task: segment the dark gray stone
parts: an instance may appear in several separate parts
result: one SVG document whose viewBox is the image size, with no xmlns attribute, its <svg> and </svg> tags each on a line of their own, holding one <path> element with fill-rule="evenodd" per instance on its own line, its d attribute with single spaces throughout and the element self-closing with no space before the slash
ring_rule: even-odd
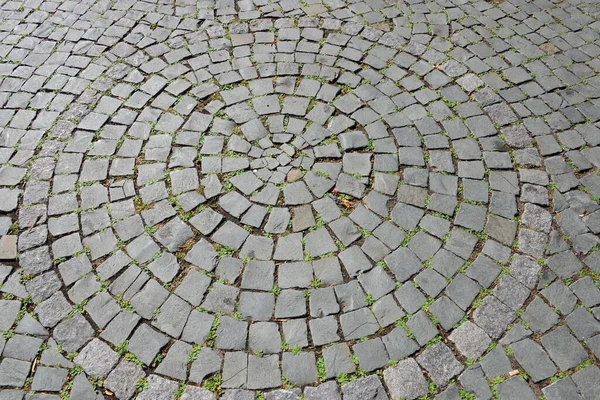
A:
<svg viewBox="0 0 600 400">
<path fill-rule="evenodd" d="M 541 346 L 530 339 L 525 339 L 511 345 L 515 358 L 524 369 L 534 382 L 538 382 L 549 377 L 554 375 L 557 371 L 557 369 Z"/>
</svg>

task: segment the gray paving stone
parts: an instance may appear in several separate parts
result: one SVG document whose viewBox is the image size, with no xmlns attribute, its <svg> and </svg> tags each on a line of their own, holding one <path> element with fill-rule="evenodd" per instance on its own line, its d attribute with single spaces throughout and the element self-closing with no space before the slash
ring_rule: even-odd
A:
<svg viewBox="0 0 600 400">
<path fill-rule="evenodd" d="M 182 221 L 178 218 L 174 218 L 157 230 L 155 237 L 162 245 L 170 251 L 175 251 L 194 235 L 193 234 L 192 230 Z"/>
<path fill-rule="evenodd" d="M 248 376 L 247 387 L 250 389 L 264 389 L 273 387 L 277 387 L 281 385 L 281 373 L 279 367 L 279 357 L 276 355 L 265 356 L 261 358 L 253 355 L 248 356 Z"/>
<path fill-rule="evenodd" d="M 368 372 L 370 372 L 386 365 L 389 360 L 387 352 L 381 338 L 376 338 L 363 341 L 354 345 L 353 350 L 359 361 L 359 366 Z"/>
<path fill-rule="evenodd" d="M 26 380 L 29 373 L 29 370 L 31 363 L 23 361 L 13 359 L 9 358 L 4 358 L 0 364 L 0 381 L 3 385 L 17 387 L 22 387 Z"/>
<path fill-rule="evenodd" d="M 154 315 L 155 311 L 164 303 L 168 296 L 168 291 L 162 287 L 159 283 L 154 280 L 149 280 L 143 288 L 131 298 L 131 304 L 135 309 L 137 314 L 147 319 L 151 319 Z"/>
<path fill-rule="evenodd" d="M 594 394 L 598 387 L 598 383 L 597 379 L 600 372 L 597 366 L 593 365 L 585 368 L 577 372 L 571 376 L 573 381 L 579 390 L 583 398 L 593 398 Z"/>
<path fill-rule="evenodd" d="M 542 391 L 545 397 L 550 400 L 557 399 L 567 398 L 578 399 L 582 399 L 581 395 L 580 395 L 576 386 L 570 377 L 566 377 L 555 382 L 549 385 L 542 389 Z"/>
<path fill-rule="evenodd" d="M 129 351 L 136 355 L 138 359 L 147 365 L 150 365 L 158 352 L 168 343 L 168 338 L 160 333 L 154 330 L 146 324 L 142 324 L 137 328 L 129 341 L 129 345 L 128 347 Z"/>
<path fill-rule="evenodd" d="M 15 329 L 15 333 L 26 333 L 36 337 L 45 338 L 49 336 L 48 331 L 43 327 L 39 321 L 32 316 L 32 314 L 25 314 L 21 320 L 20 320 Z"/>
<path fill-rule="evenodd" d="M 469 359 L 476 359 L 480 356 L 487 350 L 488 346 L 491 341 L 489 337 L 481 328 L 469 321 L 466 321 L 452 332 L 449 338 L 456 346 L 463 356 L 467 357 Z"/>
<path fill-rule="evenodd" d="M 503 346 L 498 346 L 493 350 L 483 357 L 480 364 L 487 378 L 490 379 L 503 375 L 511 371 L 512 369 L 511 363 L 504 350 Z"/>
<path fill-rule="evenodd" d="M 223 355 L 217 351 L 205 347 L 200 350 L 191 366 L 189 379 L 193 382 L 200 383 L 212 374 L 220 371 L 223 361 Z"/>
<path fill-rule="evenodd" d="M 73 386 L 72 384 L 70 395 L 74 397 L 88 398 L 93 399 L 98 399 L 102 396 L 99 391 L 94 389 L 92 385 L 86 377 L 84 373 L 79 373 L 73 380 Z"/>
<path fill-rule="evenodd" d="M 81 314 L 75 314 L 75 315 L 58 324 L 54 329 L 53 336 L 57 343 L 63 347 L 65 351 L 71 353 L 80 349 L 94 334 L 93 328 Z"/>
<path fill-rule="evenodd" d="M 515 313 L 493 296 L 486 296 L 483 300 L 481 307 L 477 308 L 473 314 L 474 322 L 478 325 L 492 338 L 496 338 L 500 337 L 506 328 L 515 318 Z"/>
<path fill-rule="evenodd" d="M 207 311 L 229 313 L 235 309 L 235 301 L 238 297 L 239 289 L 235 287 L 216 282 L 213 285 L 202 305 Z"/>
<path fill-rule="evenodd" d="M 108 376 L 104 382 L 105 386 L 117 396 L 124 399 L 129 399 L 136 393 L 136 382 L 144 377 L 145 375 L 143 371 L 133 363 L 128 361 L 122 360 L 117 366 Z"/>
<path fill-rule="evenodd" d="M 403 247 L 399 247 L 399 248 L 383 259 L 393 273 L 398 281 L 404 282 L 423 268 L 421 261 L 418 258 L 410 249 Z"/>
<path fill-rule="evenodd" d="M 220 214 L 213 210 L 208 208 L 191 218 L 189 222 L 199 231 L 203 234 L 207 235 L 211 233 L 218 225 L 223 218 Z"/>
<path fill-rule="evenodd" d="M 360 338 L 361 337 L 370 335 L 376 332 L 379 328 L 379 326 L 371 311 L 367 308 L 360 308 L 362 309 L 343 314 L 340 318 L 340 322 L 344 336 L 347 340 Z"/>
<path fill-rule="evenodd" d="M 137 397 L 137 398 L 146 400 L 170 396 L 177 390 L 178 386 L 177 382 L 172 381 L 161 377 L 157 375 L 152 374 L 148 376 L 147 381 L 148 386 Z"/>
<path fill-rule="evenodd" d="M 544 332 L 551 328 L 558 320 L 558 315 L 542 300 L 537 296 L 527 307 L 522 317 L 524 321 L 526 321 L 534 332 Z"/>
<path fill-rule="evenodd" d="M 502 383 L 498 385 L 498 389 L 499 397 L 502 398 L 509 399 L 515 396 L 525 399 L 534 399 L 537 397 L 534 393 L 529 387 L 526 382 L 523 378 L 519 376 L 515 376 Z"/>
<path fill-rule="evenodd" d="M 441 242 L 437 239 L 427 234 L 420 230 L 408 243 L 408 248 L 411 250 L 423 261 L 427 260 L 437 252 L 441 246 Z"/>
<path fill-rule="evenodd" d="M 313 272 L 312 265 L 307 262 L 300 262 L 296 263 L 285 263 L 278 266 L 278 278 L 277 280 L 278 284 L 281 288 L 304 287 L 306 288 L 310 286 L 313 278 Z"/>
<path fill-rule="evenodd" d="M 250 289 L 268 291 L 272 289 L 274 281 L 274 271 L 275 267 L 273 262 L 269 261 L 258 261 L 252 260 L 247 264 L 242 276 L 241 287 L 244 289 Z"/>
<path fill-rule="evenodd" d="M 224 246 L 226 246 L 236 250 L 240 249 L 242 245 L 246 239 L 250 234 L 245 230 L 232 222 L 228 221 L 223 225 L 212 235 L 212 239 L 216 242 Z"/>
<path fill-rule="evenodd" d="M 243 352 L 227 352 L 225 355 L 223 367 L 223 380 L 222 387 L 227 388 L 238 388 L 244 386 L 247 378 L 248 356 Z"/>
<path fill-rule="evenodd" d="M 459 380 L 464 389 L 469 392 L 474 394 L 479 397 L 484 398 L 492 398 L 492 391 L 491 391 L 488 383 L 485 378 L 480 365 L 475 364 L 467 369 L 459 376 Z"/>
<path fill-rule="evenodd" d="M 393 398 L 398 398 L 415 399 L 427 393 L 428 391 L 428 385 L 416 361 L 411 358 L 409 358 L 398 363 L 395 367 L 389 368 L 384 371 L 384 380 Z"/>
<path fill-rule="evenodd" d="M 395 286 L 393 282 L 382 267 L 375 267 L 374 269 L 360 275 L 358 279 L 365 291 L 372 296 L 374 300 L 376 300 L 394 290 Z"/>
<path fill-rule="evenodd" d="M 101 337 L 108 341 L 114 345 L 117 345 L 127 339 L 141 318 L 136 314 L 129 311 L 122 311 L 112 320 L 102 332 Z"/>
<path fill-rule="evenodd" d="M 338 391 L 337 386 L 334 382 L 327 382 L 315 387 L 306 387 L 304 390 L 304 397 L 308 400 L 315 400 L 321 398 L 326 398 L 334 400 L 340 400 L 341 397 Z"/>
<path fill-rule="evenodd" d="M 314 383 L 317 379 L 317 370 L 315 357 L 314 353 L 310 352 L 305 353 L 303 352 L 296 355 L 292 353 L 283 353 L 282 358 L 282 374 L 294 384 L 299 385 L 305 385 Z"/>
<path fill-rule="evenodd" d="M 309 302 L 310 312 L 311 316 L 316 318 L 339 313 L 340 308 L 337 302 L 333 288 L 327 287 L 328 288 L 315 289 L 310 292 Z"/>
<path fill-rule="evenodd" d="M 244 318 L 256 321 L 267 321 L 272 317 L 275 300 L 274 296 L 269 293 L 243 292 L 240 296 L 238 309 L 242 316 Z"/>
<path fill-rule="evenodd" d="M 73 367 L 73 363 L 63 357 L 60 353 L 60 349 L 54 339 L 50 338 L 47 343 L 48 343 L 48 348 L 42 352 L 40 360 L 43 364 L 53 366 L 63 366 L 69 368 Z"/>
<path fill-rule="evenodd" d="M 525 301 L 530 296 L 530 291 L 510 275 L 504 275 L 494 290 L 494 296 L 514 310 L 521 308 Z"/>
<path fill-rule="evenodd" d="M 268 354 L 278 353 L 281 349 L 281 336 L 277 324 L 269 322 L 258 322 L 251 325 L 249 330 L 248 343 L 249 349 L 255 352 L 260 352 Z"/>
<path fill-rule="evenodd" d="M 511 345 L 515 358 L 535 383 L 547 378 L 553 375 L 558 371 L 546 353 L 541 346 L 530 339 L 525 339 Z"/>
<path fill-rule="evenodd" d="M 31 385 L 32 390 L 41 391 L 58 392 L 62 386 L 68 374 L 68 370 L 61 368 L 52 368 L 41 366 L 36 371 L 33 378 Z"/>
<path fill-rule="evenodd" d="M 592 307 L 596 305 L 600 302 L 600 290 L 595 286 L 590 277 L 584 277 L 571 284 L 569 287 L 573 292 L 582 302 L 586 307 Z"/>
<path fill-rule="evenodd" d="M 405 316 L 405 314 L 402 310 L 396 303 L 392 294 L 390 294 L 383 297 L 374 303 L 372 307 L 372 310 L 380 326 L 385 327 L 390 325 L 394 323 L 401 318 Z"/>
<path fill-rule="evenodd" d="M 118 354 L 111 349 L 107 344 L 97 339 L 94 339 L 87 344 L 75 358 L 74 362 L 82 367 L 85 372 L 89 375 L 96 376 L 101 378 L 106 377 L 118 361 Z"/>
<path fill-rule="evenodd" d="M 567 370 L 575 367 L 588 358 L 587 353 L 575 338 L 571 335 L 566 327 L 561 326 L 543 336 L 541 340 L 542 344 L 556 364 L 561 370 Z"/>
<path fill-rule="evenodd" d="M 251 400 L 253 395 L 253 392 L 247 390 L 237 389 L 228 389 L 230 390 L 225 390 L 223 395 L 222 398 L 232 400 Z"/>
<path fill-rule="evenodd" d="M 417 359 L 420 365 L 424 367 L 428 371 L 431 378 L 437 385 L 445 385 L 454 376 L 462 371 L 463 367 L 456 359 L 449 348 L 442 343 L 437 343 L 423 352 Z"/>
<path fill-rule="evenodd" d="M 13 324 L 21 307 L 20 301 L 15 300 L 0 300 L 0 310 L 2 311 L 0 321 L 0 328 L 4 331 L 8 331 Z"/>
<path fill-rule="evenodd" d="M 176 338 L 180 336 L 191 311 L 191 307 L 186 302 L 176 295 L 171 295 L 162 305 L 153 323 L 155 327 L 172 337 Z"/>
<path fill-rule="evenodd" d="M 429 308 L 430 313 L 437 319 L 439 324 L 446 330 L 451 330 L 462 318 L 466 314 L 451 300 L 445 296 L 440 296 Z"/>
<path fill-rule="evenodd" d="M 20 400 L 22 399 L 24 395 L 23 391 L 14 389 L 6 389 L 0 394 L 0 398 L 3 400 Z"/>
<path fill-rule="evenodd" d="M 340 340 L 340 337 L 338 335 L 338 324 L 335 318 L 331 316 L 317 319 L 311 319 L 309 322 L 309 326 L 312 338 L 313 344 L 319 346 L 330 343 Z"/>
<path fill-rule="evenodd" d="M 248 324 L 245 322 L 236 320 L 230 317 L 225 316 L 220 318 L 220 323 L 217 329 L 216 334 L 215 346 L 220 349 L 227 350 L 239 350 L 245 348 L 248 334 Z"/>
<path fill-rule="evenodd" d="M 356 367 L 352 360 L 349 347 L 344 343 L 339 343 L 327 347 L 323 349 L 323 357 L 325 364 L 325 373 L 327 378 L 337 377 L 341 374 L 350 374 L 355 373 Z"/>
<path fill-rule="evenodd" d="M 501 344 L 505 345 L 509 345 L 523 339 L 532 336 L 533 332 L 525 327 L 523 323 L 518 323 L 512 327 L 500 341 Z"/>
<path fill-rule="evenodd" d="M 433 339 L 440 333 L 431 320 L 424 311 L 421 310 L 412 316 L 406 324 L 410 332 L 415 335 L 415 339 L 419 344 L 419 345 L 423 346 Z"/>
<path fill-rule="evenodd" d="M 489 287 L 493 282 L 496 278 L 500 272 L 500 270 L 497 264 L 489 258 L 483 255 L 479 255 L 471 265 L 467 269 L 466 274 L 469 278 L 473 279 L 478 282 L 481 286 L 485 287 Z"/>
<path fill-rule="evenodd" d="M 415 276 L 414 280 L 418 285 L 425 293 L 431 297 L 435 297 L 447 286 L 447 282 L 443 276 L 436 272 L 432 269 L 427 268 L 422 271 L 417 275 Z"/>
<path fill-rule="evenodd" d="M 179 341 L 175 341 L 171 346 L 163 360 L 160 363 L 156 369 L 156 372 L 174 379 L 184 380 L 187 376 L 187 366 L 192 346 L 186 343 Z"/>
<path fill-rule="evenodd" d="M 2 355 L 14 359 L 32 362 L 34 359 L 43 341 L 42 339 L 21 335 L 16 335 L 6 341 Z"/>
<path fill-rule="evenodd" d="M 213 315 L 196 310 L 192 310 L 189 316 L 181 336 L 182 340 L 192 343 L 203 344 L 206 340 L 212 326 L 214 319 Z"/>
<path fill-rule="evenodd" d="M 209 272 L 213 270 L 217 264 L 217 258 L 218 254 L 210 243 L 204 239 L 202 239 L 196 243 L 188 253 L 185 258 L 185 261 L 189 262 L 192 264 Z"/>
<path fill-rule="evenodd" d="M 593 336 L 600 331 L 600 324 L 585 308 L 576 308 L 572 313 L 567 316 L 565 320 L 568 326 L 579 340 L 583 340 Z"/>
<path fill-rule="evenodd" d="M 481 286 L 463 274 L 457 274 L 453 279 L 451 283 L 447 286 L 446 291 L 447 296 L 460 308 L 464 311 L 468 310 L 471 304 L 478 294 L 481 288 Z"/>
<path fill-rule="evenodd" d="M 353 382 L 347 383 L 342 386 L 343 399 L 353 400 L 364 399 L 384 400 L 389 398 L 385 392 L 385 390 L 380 380 L 377 376 L 372 375 L 368 377 L 359 379 Z"/>
<path fill-rule="evenodd" d="M 328 253 L 336 251 L 337 247 L 329 234 L 325 228 L 321 228 L 309 233 L 304 237 L 305 243 L 305 253 L 309 254 L 315 257 L 324 255 Z"/>
</svg>

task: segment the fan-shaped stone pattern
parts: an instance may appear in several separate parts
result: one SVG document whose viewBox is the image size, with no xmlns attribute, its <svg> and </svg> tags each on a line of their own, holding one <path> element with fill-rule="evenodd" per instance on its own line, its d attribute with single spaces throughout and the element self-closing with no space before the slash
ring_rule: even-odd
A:
<svg viewBox="0 0 600 400">
<path fill-rule="evenodd" d="M 29 390 L 74 398 L 113 396 L 120 398 L 250 398 L 263 394 L 267 398 L 415 398 L 442 390 L 443 396 L 516 397 L 574 398 L 590 394 L 599 375 L 591 353 L 598 354 L 598 181 L 598 36 L 596 3 L 445 3 L 256 1 L 158 4 L 134 1 L 109 3 L 7 3 L 3 5 L 0 158 L 0 213 L 0 280 L 4 297 L 0 304 L 0 384 L 17 397 Z"/>
</svg>

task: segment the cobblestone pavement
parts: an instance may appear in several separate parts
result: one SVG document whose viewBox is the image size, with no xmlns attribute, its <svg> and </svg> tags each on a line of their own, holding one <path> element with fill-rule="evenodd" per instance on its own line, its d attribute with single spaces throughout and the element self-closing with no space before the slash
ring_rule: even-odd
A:
<svg viewBox="0 0 600 400">
<path fill-rule="evenodd" d="M 600 169 L 600 4 L 594 0 L 423 1 L 170 0 L 7 1 L 0 2 L 0 291 L 0 399 L 307 399 L 600 399 Z"/>
</svg>

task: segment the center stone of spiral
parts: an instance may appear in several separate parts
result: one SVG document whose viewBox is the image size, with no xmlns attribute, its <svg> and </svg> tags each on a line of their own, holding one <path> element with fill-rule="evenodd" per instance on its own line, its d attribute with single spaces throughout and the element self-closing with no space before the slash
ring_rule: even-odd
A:
<svg viewBox="0 0 600 400">
<path fill-rule="evenodd" d="M 253 97 L 252 104 L 259 112 L 260 116 L 240 121 L 228 108 L 229 113 L 221 115 L 217 112 L 212 131 L 217 134 L 203 135 L 200 165 L 204 194 L 207 199 L 215 198 L 218 206 L 228 214 L 250 228 L 261 228 L 268 234 L 282 234 L 289 228 L 296 232 L 316 226 L 310 205 L 319 199 L 323 209 L 327 207 L 326 194 L 332 192 L 361 199 L 365 194 L 373 166 L 373 159 L 382 161 L 382 155 L 372 156 L 375 147 L 367 134 L 359 131 L 346 131 L 354 125 L 344 116 L 330 117 L 332 109 L 320 116 L 319 105 L 308 109 L 308 115 L 317 121 L 277 113 L 279 104 L 265 97 Z M 302 222 L 296 218 L 290 223 L 292 216 L 291 212 L 295 215 L 303 214 Z M 283 101 L 283 109 L 289 108 L 287 101 Z M 305 213 L 301 205 L 308 208 Z"/>
</svg>

